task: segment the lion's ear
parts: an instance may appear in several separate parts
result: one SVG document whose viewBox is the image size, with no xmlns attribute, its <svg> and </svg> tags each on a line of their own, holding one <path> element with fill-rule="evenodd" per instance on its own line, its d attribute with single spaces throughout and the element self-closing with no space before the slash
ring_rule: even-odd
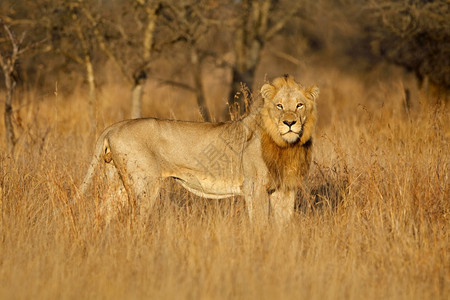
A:
<svg viewBox="0 0 450 300">
<path fill-rule="evenodd" d="M 261 93 L 263 97 L 264 98 L 270 100 L 274 98 L 276 90 L 274 86 L 270 84 L 264 84 L 261 88 Z"/>
<path fill-rule="evenodd" d="M 319 95 L 319 88 L 316 86 L 312 86 L 306 90 L 306 96 L 310 99 L 314 101 L 316 101 Z"/>
</svg>

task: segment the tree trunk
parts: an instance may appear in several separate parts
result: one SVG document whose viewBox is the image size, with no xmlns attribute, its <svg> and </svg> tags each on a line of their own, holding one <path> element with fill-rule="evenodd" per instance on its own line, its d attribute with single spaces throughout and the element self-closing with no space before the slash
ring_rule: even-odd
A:
<svg viewBox="0 0 450 300">
<path fill-rule="evenodd" d="M 0 65 L 2 69 L 4 76 L 6 91 L 5 107 L 4 116 L 4 122 L 6 134 L 5 133 L 8 154 L 13 154 L 16 141 L 12 119 L 13 119 L 13 110 L 12 108 L 13 94 L 16 84 L 16 82 L 13 74 L 15 66 L 19 53 L 20 40 L 19 42 L 15 39 L 14 34 L 10 31 L 9 27 L 4 24 L 0 17 L 0 23 L 3 27 L 11 43 L 12 49 L 9 58 L 4 57 L 0 52 Z"/>
<path fill-rule="evenodd" d="M 234 113 L 237 105 L 239 106 L 238 114 L 241 115 L 245 113 L 245 95 L 241 92 L 241 84 L 245 84 L 250 90 L 253 88 L 254 79 L 256 68 L 260 60 L 261 51 L 264 45 L 264 35 L 267 29 L 268 18 L 271 0 L 266 0 L 261 3 L 254 1 L 242 0 L 241 18 L 239 28 L 237 28 L 234 41 L 235 63 L 232 69 L 232 80 L 228 100 L 228 106 Z M 229 119 L 230 116 L 228 109 L 225 113 L 225 118 Z"/>
<path fill-rule="evenodd" d="M 195 91 L 197 103 L 201 115 L 204 121 L 211 122 L 211 117 L 206 105 L 206 102 L 204 94 L 202 78 L 202 70 L 197 51 L 193 45 L 191 45 L 191 60 L 193 72 Z"/>
<path fill-rule="evenodd" d="M 132 89 L 131 104 L 131 118 L 142 118 L 142 100 L 143 88 L 145 84 L 147 78 L 148 66 L 150 62 L 151 57 L 154 44 L 154 34 L 156 23 L 158 16 L 159 5 L 154 5 L 152 6 L 145 6 L 145 10 L 147 14 L 147 18 L 148 22 L 146 28 L 144 32 L 143 41 L 143 64 L 141 68 L 134 74 L 134 84 Z"/>
<path fill-rule="evenodd" d="M 137 80 L 134 85 L 132 90 L 131 109 L 131 118 L 133 119 L 140 118 L 142 115 L 142 98 L 143 84 L 144 82 L 140 80 Z"/>
<path fill-rule="evenodd" d="M 7 150 L 11 155 L 14 151 L 14 147 L 16 142 L 13 125 L 12 123 L 13 115 L 12 105 L 13 93 L 16 84 L 11 72 L 4 70 L 5 83 L 6 89 L 5 109 L 4 114 L 4 121 L 6 133 L 6 138 Z"/>
<path fill-rule="evenodd" d="M 96 88 L 94 71 L 92 63 L 90 56 L 86 56 L 85 59 L 85 66 L 87 75 L 87 79 L 89 87 L 89 119 L 91 122 L 91 127 L 90 125 L 91 132 L 90 132 L 93 137 L 95 137 L 97 128 L 97 105 Z"/>
<path fill-rule="evenodd" d="M 97 100 L 96 95 L 96 85 L 95 80 L 94 69 L 92 64 L 92 60 L 90 52 L 90 45 L 88 40 L 83 31 L 83 29 L 79 21 L 78 17 L 75 12 L 72 17 L 75 18 L 76 24 L 76 32 L 78 36 L 82 50 L 83 54 L 82 61 L 84 65 L 89 88 L 89 101 L 88 99 L 89 107 L 89 111 L 90 131 L 90 136 L 95 138 L 97 126 L 96 113 Z"/>
</svg>

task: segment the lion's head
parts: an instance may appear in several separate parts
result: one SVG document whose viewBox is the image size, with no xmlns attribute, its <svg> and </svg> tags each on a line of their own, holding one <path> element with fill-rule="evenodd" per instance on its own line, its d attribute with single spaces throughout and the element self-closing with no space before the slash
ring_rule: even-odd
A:
<svg viewBox="0 0 450 300">
<path fill-rule="evenodd" d="M 294 81 L 293 77 L 286 75 L 285 76 L 277 78 L 270 83 L 264 84 L 261 89 L 261 94 L 264 100 L 264 106 L 261 112 L 264 126 L 267 132 L 276 144 L 281 147 L 297 144 L 297 143 L 304 144 L 310 139 L 316 120 L 316 114 L 315 101 L 319 93 L 319 89 L 315 86 L 306 89 L 302 86 Z"/>
</svg>

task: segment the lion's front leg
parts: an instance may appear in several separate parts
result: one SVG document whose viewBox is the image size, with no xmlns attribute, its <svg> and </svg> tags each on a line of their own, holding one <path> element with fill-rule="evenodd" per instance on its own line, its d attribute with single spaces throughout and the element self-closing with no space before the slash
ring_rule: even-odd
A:
<svg viewBox="0 0 450 300">
<path fill-rule="evenodd" d="M 289 222 L 292 218 L 294 211 L 296 190 L 286 190 L 288 191 L 281 190 L 277 190 L 270 195 L 270 202 L 271 208 L 273 215 L 275 221 L 278 225 L 283 226 Z"/>
<path fill-rule="evenodd" d="M 254 224 L 263 224 L 268 221 L 270 204 L 269 203 L 269 198 L 267 190 L 265 184 L 257 183 L 248 181 L 244 183 L 243 190 L 246 204 L 250 221 Z"/>
</svg>

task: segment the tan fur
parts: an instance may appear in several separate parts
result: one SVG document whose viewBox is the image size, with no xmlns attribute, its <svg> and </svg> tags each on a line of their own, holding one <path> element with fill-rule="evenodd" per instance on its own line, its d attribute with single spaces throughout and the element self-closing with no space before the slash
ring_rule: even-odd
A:
<svg viewBox="0 0 450 300">
<path fill-rule="evenodd" d="M 284 76 L 262 86 L 261 90 L 262 100 L 252 106 L 251 113 L 241 120 L 224 123 L 202 123 L 152 119 L 129 120 L 114 124 L 105 130 L 98 140 L 94 157 L 80 189 L 84 194 L 90 184 L 99 164 L 111 164 L 121 179 L 129 198 L 138 203 L 140 207 L 140 216 L 145 219 L 148 215 L 159 192 L 160 184 L 164 178 L 172 177 L 184 187 L 195 194 L 209 198 L 221 198 L 237 195 L 244 195 L 250 218 L 263 220 L 267 218 L 270 207 L 277 223 L 285 223 L 293 214 L 296 190 L 307 173 L 311 162 L 313 134 L 316 121 L 315 101 L 319 92 L 317 87 L 305 89 L 290 76 Z"/>
<path fill-rule="evenodd" d="M 298 143 L 289 147 L 279 147 L 267 134 L 263 134 L 262 138 L 263 158 L 269 170 L 271 177 L 271 184 L 270 189 L 295 189 L 301 184 L 305 176 L 308 172 L 312 157 L 312 139 L 308 143 L 302 144 Z"/>
<path fill-rule="evenodd" d="M 270 84 L 265 84 L 262 88 L 262 92 L 263 96 L 266 100 L 265 111 L 263 110 L 262 116 L 266 129 L 262 136 L 262 140 L 263 158 L 268 168 L 271 175 L 271 188 L 293 189 L 299 186 L 304 177 L 308 172 L 312 157 L 312 136 L 315 126 L 317 117 L 316 113 L 315 100 L 318 96 L 319 91 L 317 87 L 312 87 L 306 90 L 300 85 L 296 83 L 292 77 L 288 76 L 284 76 L 276 79 Z M 307 106 L 303 112 L 296 111 L 294 119 L 303 124 L 302 129 L 302 134 L 298 142 L 291 144 L 283 140 L 280 136 L 269 111 L 274 111 L 274 106 L 279 103 L 286 104 L 291 96 L 292 90 L 299 91 L 304 98 L 302 99 L 297 96 L 295 104 L 299 102 L 304 102 Z M 285 118 L 286 114 L 282 114 L 280 118 L 282 122 Z"/>
</svg>

